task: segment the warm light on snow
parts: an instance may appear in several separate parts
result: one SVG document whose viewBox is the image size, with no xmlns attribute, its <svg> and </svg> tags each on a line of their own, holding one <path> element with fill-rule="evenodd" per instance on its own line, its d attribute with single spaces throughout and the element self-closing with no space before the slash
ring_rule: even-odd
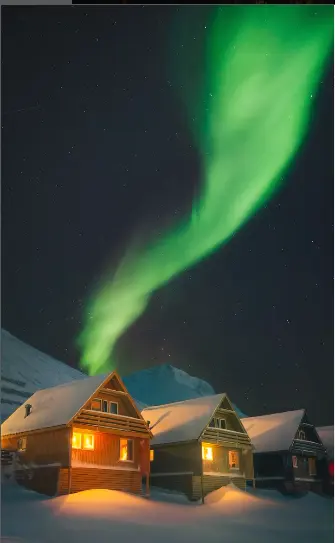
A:
<svg viewBox="0 0 335 543">
<path fill-rule="evenodd" d="M 106 490 L 91 490 L 50 499 L 11 483 L 3 484 L 1 490 L 2 522 L 1 531 L 2 541 L 26 543 L 75 543 L 111 543 L 117 540 L 127 543 L 134 541 L 138 543 L 234 543 L 331 543 L 333 539 L 333 502 L 312 493 L 298 500 L 285 497 L 274 491 L 241 491 L 230 485 L 212 493 L 205 498 L 205 504 L 191 503 L 181 494 L 165 492 L 152 488 L 150 499 L 121 492 Z"/>
</svg>

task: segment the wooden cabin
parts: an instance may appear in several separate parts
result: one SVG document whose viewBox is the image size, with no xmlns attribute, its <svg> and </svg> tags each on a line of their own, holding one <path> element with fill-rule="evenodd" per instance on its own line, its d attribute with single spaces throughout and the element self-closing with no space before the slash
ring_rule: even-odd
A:
<svg viewBox="0 0 335 543">
<path fill-rule="evenodd" d="M 247 479 L 253 479 L 253 458 L 251 441 L 232 405 L 226 393 L 209 396 L 147 408 L 142 411 L 142 415 L 150 428 L 153 435 L 151 446 L 151 484 L 157 487 L 183 492 L 191 500 L 203 499 L 207 493 L 233 482 L 237 486 L 245 490 Z"/>
<path fill-rule="evenodd" d="M 107 375 L 90 377 L 73 381 L 69 383 L 36 392 L 1 425 L 1 449 L 16 450 L 14 471 L 16 480 L 30 489 L 52 496 L 92 489 L 111 489 L 136 493 L 140 493 L 142 488 L 142 476 L 146 476 L 148 482 L 150 463 L 150 439 L 152 435 L 138 409 L 116 372 Z"/>
<path fill-rule="evenodd" d="M 310 490 L 320 491 L 327 469 L 326 450 L 315 428 L 306 415 L 305 409 L 254 417 L 249 417 L 241 419 L 249 435 L 254 446 L 254 461 L 255 483 L 258 487 L 276 488 L 286 493 L 298 493 Z"/>
</svg>

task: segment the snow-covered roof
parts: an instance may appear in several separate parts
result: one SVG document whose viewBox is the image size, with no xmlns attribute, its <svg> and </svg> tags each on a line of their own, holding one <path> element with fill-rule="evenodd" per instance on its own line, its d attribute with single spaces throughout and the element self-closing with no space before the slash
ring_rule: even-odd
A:
<svg viewBox="0 0 335 543">
<path fill-rule="evenodd" d="M 150 428 L 154 437 L 151 442 L 153 445 L 189 441 L 198 439 L 206 426 L 209 422 L 211 417 L 226 395 L 223 393 L 214 395 L 203 397 L 151 407 L 143 410 L 141 414 L 146 421 L 150 421 Z"/>
<path fill-rule="evenodd" d="M 302 409 L 300 410 L 290 411 L 255 417 L 242 418 L 241 421 L 249 436 L 255 448 L 254 452 L 266 452 L 283 451 L 289 449 L 295 436 L 305 411 Z"/>
<path fill-rule="evenodd" d="M 77 380 L 61 385 L 37 391 L 1 424 L 1 431 L 2 435 L 6 435 L 65 425 L 70 422 L 73 417 L 81 408 L 107 378 L 109 374 L 105 375 L 99 375 Z M 30 415 L 25 418 L 25 406 L 28 402 L 32 406 Z"/>
<path fill-rule="evenodd" d="M 317 427 L 316 429 L 319 436 L 322 442 L 326 448 L 328 453 L 331 458 L 334 458 L 334 426 L 325 426 L 321 427 Z"/>
</svg>

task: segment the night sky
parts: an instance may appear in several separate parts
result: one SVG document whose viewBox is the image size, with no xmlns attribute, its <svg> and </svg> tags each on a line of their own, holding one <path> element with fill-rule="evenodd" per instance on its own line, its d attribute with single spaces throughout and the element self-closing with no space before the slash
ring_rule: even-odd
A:
<svg viewBox="0 0 335 543">
<path fill-rule="evenodd" d="M 76 368 L 80 357 L 75 341 L 82 328 L 85 300 L 107 266 L 116 266 L 135 230 L 140 227 L 149 233 L 163 231 L 172 217 L 181 217 L 188 212 L 195 192 L 201 181 L 199 157 L 171 82 L 166 72 L 165 51 L 171 23 L 176 7 L 118 7 L 108 8 L 2 8 L 2 327 L 26 342 Z M 333 424 L 333 184 L 333 68 L 330 64 L 321 84 L 307 139 L 278 192 L 223 248 L 158 291 L 146 312 L 118 342 L 119 371 L 123 375 L 152 366 L 169 363 L 209 382 L 218 393 L 226 391 L 242 411 L 254 415 L 305 407 L 316 425 Z M 202 7 L 204 26 L 207 11 Z"/>
</svg>

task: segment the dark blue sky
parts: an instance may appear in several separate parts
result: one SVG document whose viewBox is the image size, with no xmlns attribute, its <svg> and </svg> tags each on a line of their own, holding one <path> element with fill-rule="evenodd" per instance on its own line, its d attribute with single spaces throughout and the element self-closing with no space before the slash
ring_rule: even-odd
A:
<svg viewBox="0 0 335 543">
<path fill-rule="evenodd" d="M 85 300 L 106 265 L 116 264 L 138 224 L 149 233 L 163 228 L 171 216 L 181 216 L 188 209 L 200 179 L 199 159 L 165 67 L 166 44 L 175 8 L 15 8 L 3 8 L 2 139 L 2 326 L 22 340 L 75 367 L 80 359 L 74 343 L 81 326 Z M 333 117 L 333 67 L 329 66 L 322 82 L 307 139 L 285 179 L 282 189 L 227 245 L 205 261 L 178 277 L 155 295 L 145 315 L 123 336 L 118 345 L 119 370 L 123 374 L 167 362 L 210 382 L 218 392 L 226 391 L 237 405 L 250 416 L 305 406 L 316 425 L 333 423 Z"/>
</svg>

